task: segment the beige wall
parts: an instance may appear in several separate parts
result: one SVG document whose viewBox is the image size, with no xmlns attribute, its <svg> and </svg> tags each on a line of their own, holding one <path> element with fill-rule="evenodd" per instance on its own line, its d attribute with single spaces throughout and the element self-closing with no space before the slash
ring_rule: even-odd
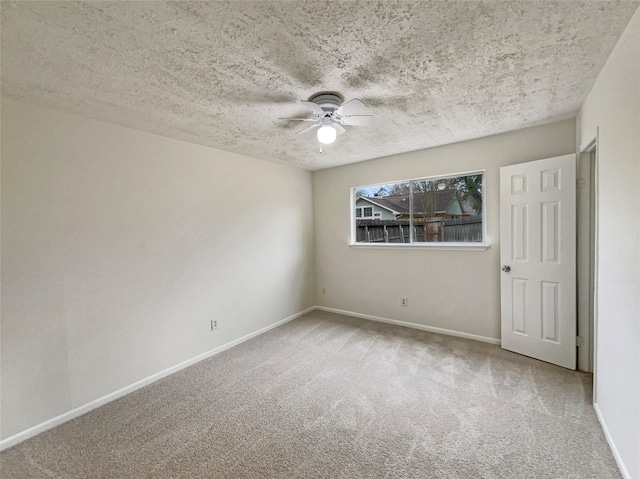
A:
<svg viewBox="0 0 640 479">
<path fill-rule="evenodd" d="M 1 435 L 6 438 L 298 312 L 314 305 L 311 174 L 307 171 L 237 155 L 7 100 L 2 101 L 2 322 Z M 219 330 L 210 333 L 210 318 L 219 320 Z"/>
<path fill-rule="evenodd" d="M 318 303 L 322 306 L 496 339 L 500 337 L 499 192 L 499 170 L 500 166 L 561 155 L 575 152 L 575 121 L 569 120 L 561 122 L 465 142 L 314 172 L 313 177 Z M 470 171 L 486 168 L 486 203 L 488 240 L 492 245 L 485 251 L 454 251 L 371 249 L 349 247 L 350 233 L 350 187 L 428 176 Z M 408 298 L 408 306 L 402 307 L 400 303 L 402 297 Z M 322 288 L 326 288 L 326 295 L 322 295 Z"/>
<path fill-rule="evenodd" d="M 628 478 L 640 478 L 640 211 L 638 207 L 640 203 L 640 9 L 635 15 L 613 51 L 578 116 L 577 129 L 579 147 L 583 148 L 597 136 L 598 164 L 597 170 L 598 192 L 597 302 L 596 397 L 600 417 L 621 467 Z"/>
</svg>

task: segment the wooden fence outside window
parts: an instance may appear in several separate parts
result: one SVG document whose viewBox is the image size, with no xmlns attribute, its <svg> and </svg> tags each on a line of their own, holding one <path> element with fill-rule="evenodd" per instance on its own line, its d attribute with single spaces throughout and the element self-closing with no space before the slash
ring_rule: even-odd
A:
<svg viewBox="0 0 640 479">
<path fill-rule="evenodd" d="M 483 238 L 482 215 L 452 219 L 432 218 L 425 223 L 420 220 L 414 220 L 413 225 L 414 242 L 481 242 Z M 356 242 L 375 243 L 410 243 L 411 226 L 409 221 L 387 220 L 356 220 Z"/>
</svg>

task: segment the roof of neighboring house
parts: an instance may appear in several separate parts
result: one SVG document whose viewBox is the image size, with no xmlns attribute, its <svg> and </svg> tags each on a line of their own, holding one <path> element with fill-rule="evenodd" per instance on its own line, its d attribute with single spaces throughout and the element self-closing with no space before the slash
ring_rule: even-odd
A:
<svg viewBox="0 0 640 479">
<path fill-rule="evenodd" d="M 398 214 L 409 214 L 409 194 L 402 195 L 383 196 L 365 197 L 357 198 L 364 200 Z M 457 197 L 455 189 L 445 189 L 445 190 L 433 192 L 436 198 L 436 204 L 435 213 L 446 213 L 456 215 L 464 214 L 464 210 L 460 201 L 456 201 Z M 419 201 L 416 201 L 414 196 L 413 215 L 422 215 L 423 211 Z"/>
</svg>

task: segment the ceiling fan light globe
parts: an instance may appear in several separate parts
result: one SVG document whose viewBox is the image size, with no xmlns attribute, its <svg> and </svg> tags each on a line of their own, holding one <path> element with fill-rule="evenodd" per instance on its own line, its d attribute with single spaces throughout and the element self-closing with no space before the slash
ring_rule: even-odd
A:
<svg viewBox="0 0 640 479">
<path fill-rule="evenodd" d="M 317 132 L 317 137 L 320 142 L 324 144 L 330 144 L 334 142 L 336 138 L 337 134 L 336 130 L 333 126 L 329 125 L 322 125 Z"/>
</svg>

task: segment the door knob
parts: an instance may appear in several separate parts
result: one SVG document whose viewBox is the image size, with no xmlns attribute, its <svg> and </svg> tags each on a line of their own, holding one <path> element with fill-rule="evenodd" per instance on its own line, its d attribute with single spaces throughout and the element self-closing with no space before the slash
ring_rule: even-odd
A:
<svg viewBox="0 0 640 479">
<path fill-rule="evenodd" d="M 511 270 L 511 269 L 509 265 L 506 265 L 502 267 L 502 271 L 507 272 L 505 273 L 509 273 Z"/>
</svg>

